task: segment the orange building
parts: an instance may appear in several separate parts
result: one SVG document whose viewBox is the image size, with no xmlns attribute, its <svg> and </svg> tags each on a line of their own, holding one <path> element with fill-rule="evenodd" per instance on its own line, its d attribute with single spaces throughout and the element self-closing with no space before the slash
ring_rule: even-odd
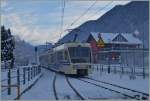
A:
<svg viewBox="0 0 150 101">
<path fill-rule="evenodd" d="M 95 32 L 91 32 L 91 33 L 88 38 L 87 41 L 89 43 L 90 43 L 92 48 L 94 61 L 96 63 L 101 63 L 102 61 L 106 61 L 110 60 L 112 61 L 119 62 L 120 57 L 120 53 L 123 49 L 124 50 L 139 49 L 141 47 L 142 43 L 141 41 L 132 34 L 130 33 L 103 33 Z"/>
</svg>

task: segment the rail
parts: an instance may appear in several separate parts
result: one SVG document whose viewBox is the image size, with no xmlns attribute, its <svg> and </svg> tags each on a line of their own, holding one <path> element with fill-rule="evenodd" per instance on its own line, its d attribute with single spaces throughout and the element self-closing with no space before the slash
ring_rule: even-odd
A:
<svg viewBox="0 0 150 101">
<path fill-rule="evenodd" d="M 83 82 L 91 84 L 96 86 L 99 87 L 103 88 L 108 90 L 122 95 L 132 99 L 140 100 L 141 99 L 134 97 L 136 96 L 132 96 L 128 94 L 115 90 L 114 90 L 110 88 L 105 87 L 94 83 L 92 82 L 87 81 L 82 79 L 76 79 L 82 81 L 83 81 Z"/>
<path fill-rule="evenodd" d="M 75 93 L 79 96 L 81 100 L 86 100 L 86 98 L 81 95 L 72 85 L 69 80 L 68 77 L 64 76 L 66 77 L 66 80 L 71 88 L 72 88 Z"/>
<path fill-rule="evenodd" d="M 149 95 L 149 94 L 139 91 L 131 89 L 118 85 L 106 82 L 98 80 L 93 79 L 93 78 L 86 77 L 84 78 L 88 79 L 98 82 L 109 85 L 113 86 L 124 89 L 130 91 L 138 93 L 143 95 L 145 95 L 140 98 L 144 99 L 147 99 Z M 145 98 L 145 96 L 146 96 L 146 97 Z"/>
<path fill-rule="evenodd" d="M 57 95 L 56 88 L 56 73 L 53 80 L 53 87 L 54 95 L 56 100 L 60 100 L 59 99 Z"/>
</svg>

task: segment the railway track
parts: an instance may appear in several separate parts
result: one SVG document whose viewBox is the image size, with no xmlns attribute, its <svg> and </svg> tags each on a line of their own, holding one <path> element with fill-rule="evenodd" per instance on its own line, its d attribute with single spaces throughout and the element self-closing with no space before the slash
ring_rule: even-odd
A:
<svg viewBox="0 0 150 101">
<path fill-rule="evenodd" d="M 83 97 L 72 85 L 67 76 L 65 76 L 61 74 L 58 74 L 64 76 L 68 85 L 77 96 L 78 96 L 79 100 L 84 100 L 87 99 Z M 53 81 L 53 87 L 54 95 L 56 100 L 60 100 L 61 98 L 58 97 L 59 95 L 57 91 L 56 82 L 57 74 L 55 74 Z M 71 98 L 70 96 L 69 98 L 70 100 Z M 72 99 L 73 100 L 74 100 L 76 99 Z M 65 95 L 64 96 L 65 98 Z"/>
<path fill-rule="evenodd" d="M 112 87 L 108 86 L 109 85 L 114 85 L 109 83 L 109 84 L 106 83 L 106 82 L 102 84 L 100 81 L 90 78 L 87 77 L 83 79 L 79 78 L 76 78 L 76 79 L 84 82 L 90 84 L 94 85 L 101 88 L 109 90 L 109 91 L 117 93 L 122 95 L 126 97 L 127 98 L 139 100 L 142 100 L 140 99 L 144 100 L 148 99 L 148 97 L 144 97 L 140 98 L 140 97 L 137 93 L 138 92 L 139 93 L 137 90 L 136 95 L 134 91 L 134 93 L 129 93 L 129 92 L 131 89 L 129 91 L 128 87 L 126 90 L 128 89 L 128 91 L 126 91 L 126 92 L 121 89 L 126 89 L 120 86 L 121 87 L 118 86 L 117 88 L 117 85 L 113 86 L 114 87 L 110 86 Z"/>
<path fill-rule="evenodd" d="M 59 100 L 58 97 L 56 90 L 56 73 L 53 80 L 53 87 L 54 95 L 56 100 Z"/>
<path fill-rule="evenodd" d="M 81 81 L 82 81 L 89 84 L 94 85 L 101 88 L 109 90 L 109 91 L 117 93 L 122 95 L 126 97 L 124 98 L 127 98 L 139 100 L 147 100 L 149 98 L 149 94 L 139 91 L 131 89 L 124 87 L 123 87 L 119 85 L 114 84 L 102 81 L 87 77 L 83 77 L 85 78 L 73 78 Z M 65 76 L 66 78 L 66 80 L 69 85 L 76 94 L 81 100 L 85 100 L 86 98 L 81 95 L 75 88 L 74 85 L 73 87 L 67 76 Z M 55 83 L 56 79 L 56 75 L 55 75 L 53 84 L 54 92 L 54 93 L 56 100 L 60 100 L 59 99 L 57 95 Z M 56 72 L 55 72 L 56 73 L 62 75 L 64 75 Z"/>
<path fill-rule="evenodd" d="M 126 90 L 129 94 L 129 92 L 133 92 L 130 94 L 134 93 L 134 95 L 132 96 L 138 97 L 138 98 L 143 100 L 148 99 L 149 95 L 149 94 L 139 91 L 132 89 L 131 89 L 118 85 L 106 82 L 94 79 L 92 78 L 86 77 L 84 78 L 90 80 L 104 84 L 107 84 L 105 85 L 115 87 L 119 89 Z"/>
<path fill-rule="evenodd" d="M 86 98 L 81 95 L 75 88 L 71 83 L 69 80 L 67 76 L 65 76 L 66 78 L 66 80 L 69 85 L 76 94 L 78 97 L 79 95 L 80 100 L 86 100 Z"/>
</svg>

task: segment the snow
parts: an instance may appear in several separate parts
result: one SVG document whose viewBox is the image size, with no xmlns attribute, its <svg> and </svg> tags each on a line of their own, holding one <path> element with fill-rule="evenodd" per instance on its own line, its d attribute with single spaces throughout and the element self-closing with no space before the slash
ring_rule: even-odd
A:
<svg viewBox="0 0 150 101">
<path fill-rule="evenodd" d="M 108 75 L 107 71 L 104 72 L 100 72 L 100 70 L 95 69 L 91 72 L 93 73 L 88 76 L 97 80 L 99 80 L 110 83 L 115 84 L 128 88 L 143 92 L 148 93 L 149 93 L 149 77 L 146 77 L 144 80 L 142 76 L 136 76 L 136 78 L 134 79 L 130 79 L 130 76 L 132 76 L 128 74 L 124 74 L 124 75 L 120 73 L 114 74 L 114 72 L 112 72 L 109 74 Z"/>
<path fill-rule="evenodd" d="M 1 99 L 10 100 L 12 100 L 16 98 L 17 96 L 17 87 L 12 87 L 11 90 L 11 95 L 8 95 L 7 93 L 8 89 L 7 91 L 6 87 L 0 87 L 2 88 L 1 91 Z M 20 76 L 20 94 L 22 92 L 35 82 L 41 75 L 41 73 L 32 78 L 33 79 L 29 81 L 28 82 L 26 78 L 26 82 L 27 83 L 23 84 L 23 76 Z M 13 68 L 15 69 L 11 69 L 11 77 L 13 77 L 15 78 L 11 78 L 11 85 L 16 85 L 17 83 L 17 77 L 16 79 L 17 73 L 17 68 Z M 7 87 L 7 75 L 8 71 L 7 70 L 3 70 L 2 72 L 1 70 L 1 85 L 6 85 Z M 20 74 L 23 74 L 23 69 L 20 69 Z M 26 77 L 27 79 L 27 74 Z"/>
<path fill-rule="evenodd" d="M 69 85 L 66 80 L 65 76 L 59 75 L 57 73 L 56 78 L 56 91 L 59 99 L 70 99 L 79 100 L 80 99 L 75 93 Z"/>
<path fill-rule="evenodd" d="M 98 35 L 99 34 L 100 34 L 105 44 L 106 43 L 119 43 L 126 44 L 124 43 L 131 44 L 142 44 L 142 43 L 138 38 L 134 37 L 132 33 L 105 33 L 95 32 L 91 32 L 91 34 L 95 39 L 97 42 L 99 40 Z M 118 36 L 120 34 L 128 41 L 126 42 L 113 42 L 112 40 Z"/>
<path fill-rule="evenodd" d="M 130 79 L 130 75 L 128 74 L 121 75 L 120 71 L 116 73 L 112 72 L 109 74 L 105 71 L 101 72 L 100 69 L 95 68 L 91 70 L 93 71 L 92 72 L 88 77 L 114 84 L 122 86 L 128 88 L 143 92 L 148 93 L 149 86 L 148 79 L 150 78 L 146 77 L 144 80 L 142 76 L 136 76 L 136 78 L 134 79 Z M 31 89 L 26 92 L 21 96 L 21 100 L 55 100 L 55 98 L 53 88 L 53 81 L 55 74 L 55 73 L 46 69 L 42 69 L 42 73 L 43 75 Z M 123 95 L 110 91 L 106 89 L 95 86 L 76 79 L 77 78 L 70 78 L 69 76 L 69 80 L 74 88 L 85 98 L 88 99 L 125 99 Z M 56 74 L 56 90 L 59 99 L 63 100 L 67 99 L 78 100 L 80 99 L 68 84 L 64 75 Z M 6 96 L 7 93 L 6 93 L 2 95 L 2 99 L 13 99 L 15 95 L 15 93 L 14 93 L 10 96 Z M 28 85 L 21 86 L 21 91 L 28 86 L 33 83 L 34 79 L 32 82 L 28 83 Z M 133 94 L 130 92 L 128 92 L 124 90 L 122 90 L 123 92 L 129 94 Z M 110 86 L 108 86 L 108 88 L 110 87 L 115 90 L 118 90 L 118 88 L 114 88 Z M 14 87 L 13 92 L 16 92 L 16 90 Z M 103 86 L 107 87 L 106 85 L 100 84 Z M 95 81 L 94 83 L 99 84 L 99 83 Z M 1 75 L 6 75 L 4 74 L 3 74 Z M 86 79 L 84 78 L 83 78 L 81 79 Z"/>
<path fill-rule="evenodd" d="M 120 34 L 125 37 L 128 41 L 129 43 L 142 44 L 142 42 L 137 38 L 132 35 L 134 34 L 129 33 L 131 34 L 125 33 Z"/>
<path fill-rule="evenodd" d="M 51 100 L 55 99 L 54 97 L 53 88 L 52 84 L 54 76 L 54 72 L 49 71 L 45 69 L 42 69 L 43 76 L 39 79 L 39 80 L 28 92 L 24 93 L 21 97 L 22 100 L 31 100 L 35 99 L 42 100 L 46 100 L 51 99 Z"/>
<path fill-rule="evenodd" d="M 91 32 L 91 34 L 95 39 L 97 42 L 99 39 L 98 34 L 100 34 L 102 38 L 105 43 L 110 43 L 108 42 L 112 41 L 112 39 L 113 39 L 119 34 L 117 33 L 105 33 L 95 32 Z"/>
<path fill-rule="evenodd" d="M 42 71 L 43 75 L 40 79 L 36 84 L 36 85 L 33 86 L 32 89 L 31 88 L 28 92 L 24 93 L 21 97 L 21 100 L 32 100 L 36 99 L 41 100 L 55 100 L 53 88 L 53 81 L 55 73 L 50 71 L 46 69 L 43 69 Z M 56 76 L 56 91 L 58 95 L 58 98 L 63 99 L 68 99 L 69 96 L 71 99 L 75 99 L 78 100 L 79 98 L 77 96 L 70 87 L 67 83 L 65 78 L 66 77 L 58 74 Z"/>
<path fill-rule="evenodd" d="M 5 40 L 1 41 L 1 43 L 5 43 L 10 41 L 14 39 L 14 37 L 10 37 Z"/>
<path fill-rule="evenodd" d="M 117 94 L 119 93 L 115 93 L 110 91 L 103 88 L 98 87 L 90 84 L 84 83 L 86 82 L 81 81 L 71 78 L 70 80 L 73 86 L 83 95 L 84 95 L 85 98 L 90 99 L 111 99 L 109 98 L 113 99 L 121 98 L 124 96 Z"/>
</svg>

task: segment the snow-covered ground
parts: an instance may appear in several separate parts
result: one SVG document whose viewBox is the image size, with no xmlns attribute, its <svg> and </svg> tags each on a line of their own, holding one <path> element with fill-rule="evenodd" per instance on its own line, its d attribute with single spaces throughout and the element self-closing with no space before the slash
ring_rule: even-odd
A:
<svg viewBox="0 0 150 101">
<path fill-rule="evenodd" d="M 60 75 L 57 74 L 56 77 L 56 91 L 59 99 L 70 99 L 79 100 L 80 99 L 75 93 L 72 89 L 68 84 L 65 77 L 66 76 Z"/>
<path fill-rule="evenodd" d="M 129 75 L 125 74 L 124 75 L 120 75 L 120 73 L 116 73 L 115 75 L 112 71 L 109 75 L 106 71 L 102 72 L 96 70 L 98 69 L 93 69 L 91 74 L 88 77 L 103 81 L 115 84 L 128 88 L 133 89 L 147 93 L 149 92 L 149 86 L 148 82 L 149 78 L 147 76 L 144 80 L 142 76 L 136 76 L 136 78 L 134 79 L 130 79 Z M 42 69 L 42 73 L 43 75 L 33 87 L 21 96 L 21 100 L 55 100 L 55 98 L 53 88 L 53 81 L 55 73 L 46 69 Z M 110 91 L 106 89 L 95 86 L 73 78 L 69 78 L 69 80 L 74 88 L 83 96 L 87 99 L 123 99 L 124 97 L 123 95 Z M 59 99 L 66 100 L 64 99 L 69 99 L 78 100 L 79 98 L 68 84 L 64 75 L 56 74 L 56 91 Z M 6 96 L 6 95 L 3 94 L 3 99 L 8 99 Z"/>
<path fill-rule="evenodd" d="M 53 88 L 52 84 L 54 76 L 55 73 L 45 69 L 42 69 L 42 73 L 43 75 L 38 81 L 28 92 L 24 93 L 21 97 L 22 100 L 36 100 L 34 99 L 39 100 L 51 100 L 49 99 L 53 100 L 55 99 L 54 95 Z"/>
<path fill-rule="evenodd" d="M 147 93 L 149 93 L 149 79 L 147 76 L 144 80 L 142 76 L 136 76 L 136 78 L 134 79 L 130 79 L 130 75 L 124 74 L 123 75 L 120 73 L 116 73 L 116 74 L 112 72 L 111 73 L 107 73 L 107 71 L 103 72 L 99 71 L 101 70 L 93 69 L 92 72 L 93 73 L 89 75 L 89 77 L 99 80 L 107 82 L 114 84 L 115 84 L 128 88 L 140 91 Z"/>
<path fill-rule="evenodd" d="M 17 88 L 18 87 L 11 87 L 11 93 L 9 96 L 8 93 L 7 87 L 3 87 L 3 86 L 7 86 L 8 85 L 7 82 L 8 82 L 7 77 L 8 72 L 7 70 L 3 70 L 2 72 L 1 70 L 1 86 L 2 84 L 1 89 L 1 99 L 6 100 L 12 100 L 16 98 L 17 96 L 17 91 L 18 93 Z M 40 73 L 34 76 L 36 77 L 32 77 L 32 80 L 31 78 L 29 82 L 27 79 L 28 78 L 27 71 L 26 72 L 26 76 L 25 74 L 26 81 L 24 85 L 23 82 L 23 75 L 22 77 L 23 73 L 23 69 L 21 67 L 20 69 L 20 93 L 21 93 L 34 83 L 41 75 L 41 73 Z M 17 85 L 17 68 L 13 69 L 11 71 L 11 85 Z"/>
<path fill-rule="evenodd" d="M 94 85 L 88 84 L 82 81 L 75 79 L 71 78 L 69 79 L 73 86 L 87 99 L 117 99 L 121 98 L 120 99 L 124 97 L 120 94 L 112 92 L 103 88 L 98 87 Z"/>
</svg>

